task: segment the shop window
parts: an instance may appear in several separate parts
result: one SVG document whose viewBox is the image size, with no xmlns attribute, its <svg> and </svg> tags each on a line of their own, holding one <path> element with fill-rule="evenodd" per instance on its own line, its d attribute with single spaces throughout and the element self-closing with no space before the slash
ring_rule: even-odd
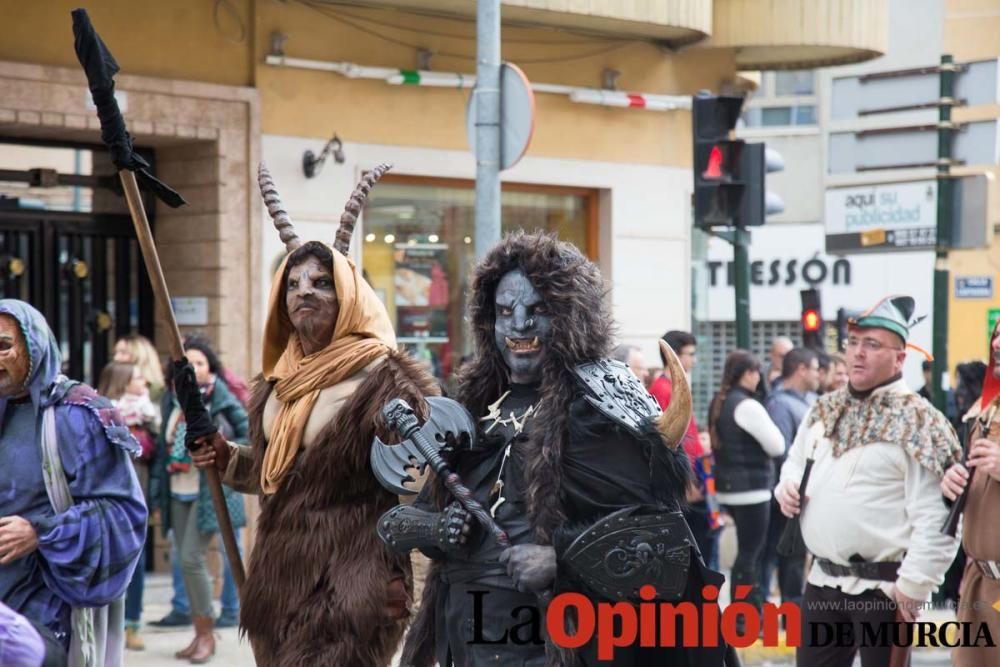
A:
<svg viewBox="0 0 1000 667">
<path fill-rule="evenodd" d="M 362 265 L 364 273 L 386 306 L 401 345 L 428 362 L 436 378 L 449 381 L 463 357 L 474 352 L 466 318 L 468 285 L 474 260 L 474 185 L 471 181 L 414 178 L 387 177 L 372 191 L 363 219 Z M 588 189 L 504 184 L 501 202 L 503 232 L 544 230 L 557 233 L 561 239 L 576 245 L 595 260 L 597 192 Z"/>
<path fill-rule="evenodd" d="M 789 96 L 814 95 L 814 70 L 801 70 L 799 71 L 780 71 L 774 73 L 774 94 L 777 96 Z"/>
<path fill-rule="evenodd" d="M 794 106 L 750 107 L 744 110 L 741 118 L 746 127 L 772 127 L 807 126 L 816 124 L 816 107 L 812 105 Z"/>
<path fill-rule="evenodd" d="M 774 107 L 772 108 L 765 108 L 761 109 L 761 126 L 787 126 L 792 124 L 791 119 L 791 107 Z"/>
</svg>

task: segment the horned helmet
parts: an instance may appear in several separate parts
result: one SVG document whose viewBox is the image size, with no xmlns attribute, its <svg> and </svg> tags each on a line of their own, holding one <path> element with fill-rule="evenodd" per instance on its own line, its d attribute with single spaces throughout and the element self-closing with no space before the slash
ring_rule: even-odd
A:
<svg viewBox="0 0 1000 667">
<path fill-rule="evenodd" d="M 357 220 L 371 190 L 384 174 L 392 168 L 390 164 L 382 163 L 363 176 L 346 203 L 332 247 L 347 257 L 350 243 Z M 261 163 L 258 169 L 258 181 L 265 204 L 282 241 L 290 254 L 304 243 L 296 233 L 292 222 L 279 196 L 270 173 L 265 164 Z"/>
</svg>

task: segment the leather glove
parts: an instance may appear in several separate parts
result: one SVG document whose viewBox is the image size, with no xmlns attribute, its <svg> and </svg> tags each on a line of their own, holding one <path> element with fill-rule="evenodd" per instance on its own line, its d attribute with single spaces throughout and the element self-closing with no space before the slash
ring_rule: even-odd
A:
<svg viewBox="0 0 1000 667">
<path fill-rule="evenodd" d="M 212 420 L 205 405 L 200 389 L 195 378 L 195 371 L 186 358 L 182 360 L 176 360 L 172 362 L 172 379 L 174 387 L 174 393 L 185 416 L 186 425 L 185 445 L 191 451 L 198 449 L 200 445 L 196 444 L 197 440 L 217 433 L 217 429 Z"/>
<path fill-rule="evenodd" d="M 399 553 L 406 553 L 413 549 L 432 549 L 447 554 L 464 548 L 471 526 L 471 516 L 458 502 L 452 502 L 441 512 L 428 512 L 409 505 L 398 505 L 384 514 L 377 523 L 377 532 L 380 538 L 393 550 Z"/>
<path fill-rule="evenodd" d="M 452 501 L 442 512 L 440 521 L 443 529 L 442 539 L 437 547 L 447 552 L 454 551 L 465 546 L 471 528 L 472 516 L 457 502 Z"/>
</svg>

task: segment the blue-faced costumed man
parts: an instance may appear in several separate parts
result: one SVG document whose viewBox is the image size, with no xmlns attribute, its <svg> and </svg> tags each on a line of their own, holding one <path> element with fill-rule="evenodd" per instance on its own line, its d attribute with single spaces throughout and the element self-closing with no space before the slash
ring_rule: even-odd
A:
<svg viewBox="0 0 1000 667">
<path fill-rule="evenodd" d="M 109 401 L 97 395 L 94 389 L 60 375 L 61 359 L 57 344 L 42 314 L 22 300 L 0 299 L 0 601 L 30 621 L 70 665 L 120 665 L 123 645 L 123 597 L 143 547 L 146 530 L 147 509 L 129 455 L 137 455 L 139 447 Z M 0 645 L 0 664 L 10 664 L 5 658 Z"/>
</svg>

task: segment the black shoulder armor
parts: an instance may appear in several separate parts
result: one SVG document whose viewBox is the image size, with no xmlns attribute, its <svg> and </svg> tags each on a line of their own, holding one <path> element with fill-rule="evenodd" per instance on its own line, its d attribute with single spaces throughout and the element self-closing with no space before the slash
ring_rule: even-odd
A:
<svg viewBox="0 0 1000 667">
<path fill-rule="evenodd" d="M 580 364 L 575 369 L 576 376 L 584 390 L 587 401 L 600 412 L 635 435 L 641 435 L 641 427 L 647 420 L 660 414 L 661 410 L 658 404 L 624 363 L 614 360 L 603 359 Z"/>
</svg>

